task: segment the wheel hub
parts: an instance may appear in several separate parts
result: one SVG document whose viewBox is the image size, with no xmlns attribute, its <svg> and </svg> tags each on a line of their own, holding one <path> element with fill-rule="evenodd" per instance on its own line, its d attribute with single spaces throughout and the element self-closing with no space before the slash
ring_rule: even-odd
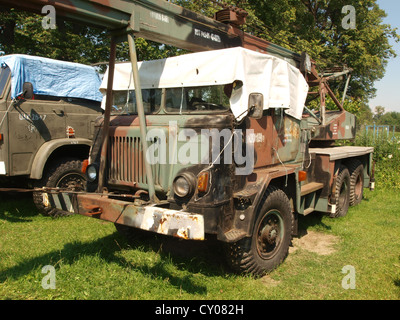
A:
<svg viewBox="0 0 400 320">
<path fill-rule="evenodd" d="M 74 190 L 84 190 L 84 182 L 83 178 L 79 175 L 73 174 L 69 174 L 60 179 L 60 180 L 57 185 L 57 187 L 69 189 Z"/>
<path fill-rule="evenodd" d="M 276 226 L 272 226 L 268 225 L 266 226 L 265 226 L 261 233 L 261 241 L 264 243 L 274 244 L 278 236 L 279 232 L 278 228 Z"/>
<path fill-rule="evenodd" d="M 280 246 L 282 234 L 281 228 L 282 228 L 281 222 L 278 212 L 270 212 L 262 221 L 258 230 L 257 241 L 257 249 L 260 256 L 264 259 L 268 259 L 274 255 Z"/>
</svg>

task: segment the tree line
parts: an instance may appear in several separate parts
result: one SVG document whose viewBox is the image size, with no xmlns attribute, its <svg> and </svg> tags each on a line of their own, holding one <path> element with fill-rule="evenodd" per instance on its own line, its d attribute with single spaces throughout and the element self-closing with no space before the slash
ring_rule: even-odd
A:
<svg viewBox="0 0 400 320">
<path fill-rule="evenodd" d="M 364 123 L 368 125 L 376 124 L 377 125 L 388 125 L 392 127 L 395 127 L 395 129 L 398 133 L 400 130 L 400 112 L 391 111 L 387 112 L 386 112 L 385 108 L 381 106 L 377 106 L 374 110 L 374 113 L 368 114 L 368 116 L 365 120 Z"/>
</svg>

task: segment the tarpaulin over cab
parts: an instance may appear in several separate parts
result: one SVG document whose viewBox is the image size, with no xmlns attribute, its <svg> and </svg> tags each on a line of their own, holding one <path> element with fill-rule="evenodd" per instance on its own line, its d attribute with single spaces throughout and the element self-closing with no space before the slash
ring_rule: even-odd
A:
<svg viewBox="0 0 400 320">
<path fill-rule="evenodd" d="M 276 57 L 246 49 L 239 47 L 195 53 L 157 60 L 138 62 L 139 73 L 142 89 L 157 88 L 172 88 L 230 84 L 237 80 L 243 81 L 243 85 L 239 90 L 235 90 L 229 99 L 232 112 L 239 120 L 246 115 L 250 93 L 262 93 L 264 97 L 264 109 L 275 108 L 286 108 L 286 113 L 296 118 L 301 119 L 308 90 L 307 82 L 299 70 L 285 61 Z M 134 90 L 130 63 L 122 63 L 115 66 L 113 90 Z M 100 89 L 104 94 L 107 87 L 108 71 L 107 69 Z"/>
<path fill-rule="evenodd" d="M 47 58 L 18 54 L 0 56 L 0 66 L 7 65 L 11 71 L 11 97 L 14 98 L 23 92 L 23 82 L 31 82 L 33 86 L 34 94 L 62 97 L 80 98 L 98 101 L 102 101 L 102 95 L 99 90 L 101 79 L 93 67 L 76 63 L 61 61 Z"/>
</svg>

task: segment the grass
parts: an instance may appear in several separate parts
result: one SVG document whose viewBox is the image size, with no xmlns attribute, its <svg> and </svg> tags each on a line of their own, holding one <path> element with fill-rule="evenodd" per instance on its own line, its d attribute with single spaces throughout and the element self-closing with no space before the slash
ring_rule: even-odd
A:
<svg viewBox="0 0 400 320">
<path fill-rule="evenodd" d="M 366 191 L 364 201 L 358 206 L 350 209 L 346 217 L 333 220 L 316 212 L 300 219 L 300 226 L 304 234 L 311 231 L 326 235 L 335 235 L 339 240 L 334 245 L 335 252 L 328 255 L 322 255 L 300 248 L 290 254 L 284 263 L 269 275 L 259 279 L 231 274 L 224 264 L 222 249 L 214 242 L 191 242 L 161 237 L 156 237 L 130 245 L 117 233 L 113 224 L 77 215 L 55 219 L 38 215 L 29 196 L 16 196 L 0 195 L 0 299 L 28 300 L 39 299 L 75 299 L 112 300 L 138 299 L 145 300 L 174 299 L 201 300 L 227 299 L 231 300 L 300 299 L 326 300 L 337 299 L 381 299 L 398 300 L 400 295 L 400 198 L 397 192 L 388 190 Z M 343 274 L 342 269 L 346 264 L 355 267 L 356 288 L 347 290 L 342 287 Z M 47 265 L 54 266 L 56 273 L 56 289 L 44 289 L 41 282 L 46 275 L 41 270 Z"/>
</svg>

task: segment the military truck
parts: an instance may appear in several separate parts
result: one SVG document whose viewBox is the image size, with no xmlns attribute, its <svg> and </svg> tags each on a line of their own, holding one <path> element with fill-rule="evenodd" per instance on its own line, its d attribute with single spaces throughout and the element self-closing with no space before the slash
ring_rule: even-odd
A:
<svg viewBox="0 0 400 320">
<path fill-rule="evenodd" d="M 315 62 L 305 53 L 299 54 L 243 32 L 239 27 L 245 20 L 245 12 L 228 6 L 210 19 L 162 0 L 139 0 L 81 1 L 72 3 L 61 0 L 52 2 L 56 10 L 67 17 L 108 28 L 111 32 L 109 68 L 102 86 L 105 105 L 104 118 L 96 123 L 96 135 L 85 170 L 88 180 L 87 192 L 43 189 L 45 202 L 47 206 L 112 222 L 120 232 L 134 237 L 144 231 L 178 237 L 182 239 L 205 240 L 212 234 L 225 245 L 227 260 L 235 271 L 261 275 L 277 267 L 287 256 L 291 238 L 297 233 L 299 216 L 318 211 L 334 217 L 343 217 L 351 204 L 356 205 L 362 198 L 363 187 L 374 187 L 372 148 L 358 147 L 336 147 L 334 142 L 344 139 L 353 139 L 355 135 L 355 116 L 345 111 L 327 83 L 340 73 L 325 77 L 317 71 Z M 136 54 L 135 35 L 195 52 L 177 57 L 138 63 Z M 116 64 L 116 43 L 127 35 L 131 59 L 130 66 Z M 16 5 L 22 8 L 39 11 L 45 0 L 19 1 L 17 5 L 11 0 L 0 0 L 0 3 Z M 318 111 L 307 107 L 307 97 L 320 97 Z M 339 109 L 333 112 L 325 109 L 325 99 L 328 94 Z"/>
<path fill-rule="evenodd" d="M 17 187 L 15 188 L 50 187 L 70 188 L 83 190 L 86 180 L 81 171 L 81 161 L 87 158 L 94 134 L 94 120 L 102 114 L 101 103 L 102 96 L 99 90 L 101 80 L 95 69 L 85 65 L 26 55 L 14 54 L 0 57 L 0 188 Z M 62 213 L 57 210 L 46 209 L 42 202 L 42 193 L 34 193 L 33 198 L 36 205 L 42 213 L 56 215 Z"/>
<path fill-rule="evenodd" d="M 372 147 L 317 147 L 332 141 L 355 138 L 355 116 L 345 111 L 326 111 L 324 126 L 304 108 L 309 87 L 300 70 L 278 58 L 239 47 L 191 54 L 160 60 L 139 62 L 138 66 L 143 104 L 146 117 L 146 136 L 141 136 L 134 85 L 130 79 L 131 63 L 116 64 L 113 79 L 113 106 L 107 136 L 106 171 L 101 175 L 102 134 L 96 134 L 87 170 L 88 182 L 91 193 L 76 193 L 48 194 L 52 206 L 115 223 L 117 230 L 130 238 L 141 235 L 142 230 L 193 240 L 203 240 L 212 235 L 225 244 L 228 261 L 235 270 L 260 275 L 278 266 L 287 255 L 292 236 L 297 234 L 299 216 L 318 211 L 333 217 L 345 217 L 350 205 L 356 205 L 361 201 L 364 187 L 372 187 L 373 181 Z M 105 93 L 110 75 L 107 71 L 101 89 Z M 155 195 L 152 199 L 149 191 L 152 181 L 155 188 Z M 151 165 L 151 181 L 146 170 L 146 161 Z M 95 126 L 100 133 L 104 129 L 102 120 Z M 149 145 L 146 152 L 141 143 L 143 138 Z"/>
</svg>

